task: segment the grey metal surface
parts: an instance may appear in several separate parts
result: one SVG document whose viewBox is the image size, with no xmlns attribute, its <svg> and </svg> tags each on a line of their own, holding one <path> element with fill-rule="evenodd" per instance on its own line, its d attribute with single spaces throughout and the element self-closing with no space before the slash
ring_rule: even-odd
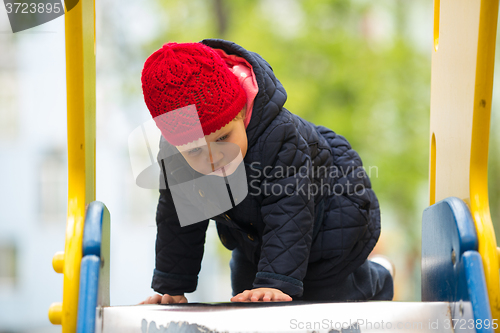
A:
<svg viewBox="0 0 500 333">
<path fill-rule="evenodd" d="M 105 307 L 98 311 L 97 326 L 96 332 L 107 333 L 151 333 L 231 332 L 340 332 L 436 332 L 453 332 L 453 324 L 458 331 L 457 323 L 452 321 L 450 304 L 443 302 L 426 303 L 422 302 L 368 302 L 346 303 L 304 303 L 294 302 L 288 303 L 253 304 L 249 303 L 188 304 L 176 305 L 149 305 Z M 462 319 L 469 320 L 470 311 L 461 311 Z"/>
</svg>

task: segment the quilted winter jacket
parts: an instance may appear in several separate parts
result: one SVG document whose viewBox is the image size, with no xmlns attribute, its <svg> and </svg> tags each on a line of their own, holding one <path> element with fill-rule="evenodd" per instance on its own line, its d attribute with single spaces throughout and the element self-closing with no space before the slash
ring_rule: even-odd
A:
<svg viewBox="0 0 500 333">
<path fill-rule="evenodd" d="M 279 289 L 291 296 L 302 296 L 304 280 L 332 283 L 344 278 L 364 262 L 378 240 L 380 232 L 380 214 L 378 202 L 358 155 L 351 147 L 345 138 L 322 126 L 316 126 L 291 113 L 283 107 L 287 96 L 284 88 L 275 76 L 270 65 L 259 55 L 231 42 L 215 39 L 207 39 L 200 42 L 209 46 L 244 58 L 252 65 L 257 81 L 259 90 L 255 100 L 250 122 L 247 128 L 248 150 L 243 162 L 249 185 L 249 194 L 233 208 L 213 218 L 216 222 L 220 240 L 229 249 L 239 248 L 258 268 L 253 288 L 265 287 Z M 205 235 L 208 224 L 208 220 L 180 228 L 171 193 L 168 188 L 161 190 L 157 211 L 156 268 L 153 275 L 152 288 L 159 293 L 177 295 L 195 290 L 204 250 Z M 175 149 L 162 138 L 160 145 L 160 155 L 169 149 Z M 286 193 L 277 191 L 272 192 L 273 187 L 286 188 Z M 204 200 L 200 189 L 200 201 Z"/>
</svg>

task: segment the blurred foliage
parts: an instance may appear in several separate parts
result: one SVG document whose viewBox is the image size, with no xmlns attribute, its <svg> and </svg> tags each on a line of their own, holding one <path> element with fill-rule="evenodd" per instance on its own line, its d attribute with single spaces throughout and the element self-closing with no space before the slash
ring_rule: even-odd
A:
<svg viewBox="0 0 500 333">
<path fill-rule="evenodd" d="M 408 35 L 409 27 L 410 6 L 408 1 L 314 0 L 301 1 L 285 0 L 234 0 L 188 1 L 169 0 L 160 2 L 158 16 L 162 18 L 161 28 L 156 37 L 144 45 L 145 58 L 167 41 L 188 42 L 211 38 L 221 38 L 233 41 L 249 50 L 259 53 L 269 62 L 288 93 L 287 108 L 292 112 L 316 124 L 325 126 L 346 137 L 361 156 L 381 204 L 383 220 L 388 209 L 398 231 L 393 234 L 405 248 L 392 250 L 405 252 L 405 265 L 412 283 L 419 284 L 419 274 L 415 269 L 419 264 L 420 244 L 420 221 L 426 194 L 428 163 L 430 85 L 430 50 L 419 49 Z M 418 288 L 413 288 L 405 298 L 418 298 Z"/>
</svg>

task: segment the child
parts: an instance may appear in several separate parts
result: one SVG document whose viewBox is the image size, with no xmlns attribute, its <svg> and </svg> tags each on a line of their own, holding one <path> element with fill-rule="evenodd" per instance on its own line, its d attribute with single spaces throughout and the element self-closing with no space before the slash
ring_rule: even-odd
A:
<svg viewBox="0 0 500 333">
<path fill-rule="evenodd" d="M 380 214 L 378 202 L 358 155 L 343 137 L 324 127 L 314 125 L 291 113 L 283 107 L 287 96 L 285 90 L 274 74 L 270 65 L 258 55 L 231 42 L 215 39 L 206 39 L 199 43 L 167 43 L 146 60 L 142 74 L 142 86 L 146 104 L 162 133 L 158 160 L 167 181 L 163 181 L 157 211 L 156 267 L 151 287 L 158 293 L 141 303 L 187 303 L 184 293 L 195 291 L 202 258 L 208 218 L 215 219 L 220 240 L 232 252 L 231 265 L 232 301 L 353 300 L 391 300 L 393 296 L 393 280 L 387 269 L 366 259 L 380 235 Z M 219 185 L 222 177 L 229 191 L 233 190 L 231 204 L 224 206 L 222 196 L 205 194 Z M 238 170 L 244 170 L 245 190 L 236 190 L 232 183 L 241 175 Z M 197 196 L 190 198 L 188 192 Z"/>
</svg>

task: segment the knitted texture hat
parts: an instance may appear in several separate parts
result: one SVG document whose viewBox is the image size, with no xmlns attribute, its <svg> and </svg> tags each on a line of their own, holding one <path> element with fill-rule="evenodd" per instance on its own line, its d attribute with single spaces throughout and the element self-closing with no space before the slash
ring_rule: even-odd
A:
<svg viewBox="0 0 500 333">
<path fill-rule="evenodd" d="M 246 95 L 237 78 L 228 68 L 223 59 L 211 48 L 201 43 L 168 43 L 155 52 L 146 60 L 142 73 L 142 86 L 145 102 L 158 127 L 167 141 L 174 145 L 182 145 L 198 139 L 216 131 L 228 124 L 243 108 L 246 103 Z M 197 112 L 188 112 L 194 108 L 188 106 L 195 104 Z"/>
</svg>

